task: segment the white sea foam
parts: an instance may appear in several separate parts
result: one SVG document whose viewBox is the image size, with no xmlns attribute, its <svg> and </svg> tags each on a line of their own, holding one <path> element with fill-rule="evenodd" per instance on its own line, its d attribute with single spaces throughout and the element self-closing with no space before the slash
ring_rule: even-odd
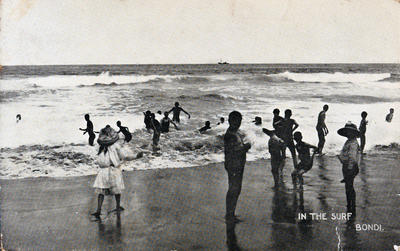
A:
<svg viewBox="0 0 400 251">
<path fill-rule="evenodd" d="M 367 83 L 374 82 L 385 79 L 390 77 L 392 75 L 389 73 L 377 73 L 379 74 L 371 73 L 344 73 L 340 72 L 330 73 L 296 73 L 285 71 L 287 72 L 276 74 L 272 74 L 268 76 L 282 79 L 286 79 L 298 82 L 304 82 L 327 83 Z"/>
</svg>

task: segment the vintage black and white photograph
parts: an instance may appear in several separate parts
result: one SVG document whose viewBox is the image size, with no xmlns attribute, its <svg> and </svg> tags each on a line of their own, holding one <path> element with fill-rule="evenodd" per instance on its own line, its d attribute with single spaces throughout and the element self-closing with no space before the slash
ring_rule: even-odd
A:
<svg viewBox="0 0 400 251">
<path fill-rule="evenodd" d="M 400 0 L 165 0 L 161 1 L 117 0 L 1 0 L 0 5 L 1 20 L 0 72 L 0 250 L 271 250 L 400 250 Z"/>
</svg>

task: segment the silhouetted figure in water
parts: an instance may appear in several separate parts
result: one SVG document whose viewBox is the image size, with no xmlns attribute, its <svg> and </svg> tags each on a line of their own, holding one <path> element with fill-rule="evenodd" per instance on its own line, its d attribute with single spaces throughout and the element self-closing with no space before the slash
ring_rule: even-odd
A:
<svg viewBox="0 0 400 251">
<path fill-rule="evenodd" d="M 263 132 L 269 136 L 270 138 L 268 142 L 268 149 L 271 156 L 271 170 L 274 180 L 274 188 L 278 188 L 280 183 L 279 180 L 280 175 L 282 172 L 284 164 L 284 158 L 282 152 L 282 148 L 284 148 L 285 144 L 283 140 L 278 137 L 274 131 L 269 130 L 265 128 L 263 128 Z"/>
<path fill-rule="evenodd" d="M 344 145 L 338 158 L 342 164 L 342 170 L 344 179 L 340 182 L 345 183 L 346 196 L 347 202 L 347 212 L 352 213 L 352 219 L 356 214 L 356 194 L 354 188 L 354 179 L 359 171 L 358 163 L 359 159 L 359 146 L 357 141 L 357 137 L 360 137 L 360 133 L 355 125 L 348 121 L 345 126 L 337 131 L 338 134 L 348 138 Z"/>
<path fill-rule="evenodd" d="M 174 126 L 176 130 L 180 130 L 179 129 L 175 123 L 168 117 L 169 113 L 168 112 L 164 112 L 164 116 L 161 120 L 161 132 L 164 133 L 168 133 L 169 131 L 170 124 L 171 122 Z"/>
<path fill-rule="evenodd" d="M 251 121 L 256 124 L 254 125 L 262 125 L 262 118 L 257 116 L 256 116 L 254 120 L 255 121 Z"/>
<path fill-rule="evenodd" d="M 190 114 L 185 111 L 184 109 L 179 106 L 180 105 L 179 102 L 176 102 L 175 105 L 168 113 L 173 112 L 173 116 L 172 121 L 174 121 L 178 123 L 180 123 L 180 113 L 181 111 L 188 115 L 189 120 L 190 118 Z"/>
<path fill-rule="evenodd" d="M 275 131 L 275 135 L 281 139 L 282 139 L 283 131 L 283 122 L 284 118 L 279 115 L 280 114 L 280 110 L 277 108 L 276 107 L 273 111 L 274 116 L 273 119 L 273 124 L 272 124 Z M 285 153 L 285 148 L 286 147 L 282 148 L 282 154 L 283 158 L 286 158 Z"/>
<path fill-rule="evenodd" d="M 120 121 L 116 121 L 118 122 L 116 123 L 120 130 L 116 133 L 123 133 L 124 137 L 124 141 L 127 142 L 129 142 L 132 138 L 132 136 L 130 132 L 129 133 L 129 128 L 127 127 L 122 126 Z"/>
<path fill-rule="evenodd" d="M 294 135 L 294 139 L 297 143 L 295 147 L 296 147 L 299 157 L 300 162 L 295 166 L 295 170 L 292 173 L 292 179 L 294 188 L 296 188 L 297 180 L 299 180 L 300 188 L 304 187 L 303 186 L 303 174 L 307 172 L 312 168 L 313 164 L 313 160 L 315 155 L 318 148 L 318 147 L 314 146 L 303 141 L 302 140 L 302 136 L 301 132 L 295 132 Z M 310 148 L 315 149 L 311 157 L 310 155 Z"/>
<path fill-rule="evenodd" d="M 216 124 L 219 125 L 224 124 L 225 120 L 222 116 L 220 119 L 220 120 L 221 121 Z"/>
<path fill-rule="evenodd" d="M 87 127 L 85 129 L 79 128 L 82 132 L 83 131 L 85 132 L 82 134 L 88 133 L 89 135 L 89 141 L 88 139 L 89 145 L 93 146 L 94 140 L 96 136 L 95 135 L 93 129 L 93 124 L 90 120 L 90 118 L 89 114 L 85 114 L 85 116 L 84 117 L 87 122 Z"/>
<path fill-rule="evenodd" d="M 17 122 L 21 121 L 22 118 L 20 114 L 17 114 L 16 117 L 16 123 L 19 123 Z"/>
<path fill-rule="evenodd" d="M 206 125 L 199 129 L 200 134 L 201 133 L 205 133 L 207 130 L 211 129 L 210 125 L 210 121 L 206 121 L 205 124 Z"/>
<path fill-rule="evenodd" d="M 364 150 L 366 141 L 366 127 L 368 123 L 367 119 L 366 121 L 367 114 L 368 116 L 367 112 L 363 111 L 361 114 L 362 119 L 359 126 L 360 138 L 360 149 L 362 154 L 364 154 Z"/>
<path fill-rule="evenodd" d="M 155 118 L 155 114 L 153 113 L 151 113 L 151 122 L 153 133 L 153 148 L 155 151 L 158 147 L 159 140 L 160 138 L 161 130 L 161 126 L 158 120 L 156 119 Z"/>
<path fill-rule="evenodd" d="M 240 127 L 242 119 L 242 115 L 238 111 L 234 111 L 229 114 L 228 123 L 229 121 L 229 127 L 226 132 L 224 138 L 224 148 L 225 160 L 224 165 L 226 170 L 228 174 L 228 178 L 229 186 L 226 197 L 226 213 L 225 217 L 227 221 L 232 221 L 236 222 L 240 220 L 235 216 L 235 211 L 238 199 L 241 191 L 243 176 L 244 168 L 246 161 L 246 153 L 251 147 L 250 143 L 244 144 L 243 140 L 239 134 L 238 131 Z"/>
<path fill-rule="evenodd" d="M 391 107 L 389 114 L 386 115 L 386 121 L 389 123 L 392 121 L 394 113 L 394 109 L 392 108 Z"/>
<path fill-rule="evenodd" d="M 293 160 L 294 168 L 297 164 L 297 160 L 294 142 L 293 139 L 293 132 L 297 129 L 299 125 L 297 123 L 294 119 L 291 119 L 292 113 L 291 109 L 287 109 L 286 111 L 285 109 L 285 118 L 281 121 L 283 130 L 282 133 L 282 138 L 285 142 L 286 146 L 290 150 Z"/>
<path fill-rule="evenodd" d="M 144 117 L 144 121 L 145 127 L 147 130 L 148 132 L 151 128 L 152 130 L 151 117 L 151 112 L 152 111 L 148 110 L 144 113 L 143 111 Z"/>
<path fill-rule="evenodd" d="M 318 117 L 318 121 L 316 127 L 316 128 L 318 135 L 319 140 L 318 147 L 318 152 L 321 156 L 322 155 L 322 151 L 325 143 L 325 137 L 329 132 L 327 127 L 325 123 L 326 112 L 328 111 L 329 107 L 326 103 L 323 107 L 323 110 L 319 113 Z"/>
</svg>

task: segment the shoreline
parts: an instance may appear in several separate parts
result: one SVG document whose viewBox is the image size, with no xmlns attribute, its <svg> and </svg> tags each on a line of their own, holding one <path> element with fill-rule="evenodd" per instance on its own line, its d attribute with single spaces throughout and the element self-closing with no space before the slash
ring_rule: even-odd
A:
<svg viewBox="0 0 400 251">
<path fill-rule="evenodd" d="M 172 250 L 202 249 L 213 250 L 227 250 L 227 243 L 247 249 L 262 249 L 275 250 L 288 249 L 305 250 L 336 249 L 338 244 L 336 230 L 341 237 L 343 248 L 385 250 L 390 248 L 398 241 L 400 206 L 398 185 L 400 181 L 400 153 L 392 154 L 365 156 L 355 183 L 357 198 L 357 216 L 355 224 L 380 224 L 384 231 L 355 231 L 356 227 L 349 230 L 344 221 L 320 220 L 299 221 L 297 217 L 298 212 L 311 213 L 323 212 L 328 214 L 345 212 L 345 198 L 344 185 L 339 182 L 341 178 L 341 166 L 336 158 L 325 156 L 315 161 L 313 168 L 304 177 L 304 191 L 300 193 L 291 189 L 290 173 L 293 169 L 291 160 L 287 159 L 284 171 L 285 187 L 275 192 L 272 188 L 273 184 L 269 160 L 248 161 L 245 168 L 242 192 L 239 198 L 237 213 L 244 220 L 234 227 L 226 225 L 223 217 L 225 213 L 225 198 L 227 187 L 227 176 L 222 163 L 194 167 L 146 170 L 123 172 L 126 188 L 122 195 L 121 202 L 125 209 L 120 216 L 112 215 L 104 219 L 102 223 L 91 221 L 89 214 L 96 209 L 97 199 L 92 187 L 94 175 L 78 177 L 56 178 L 43 177 L 8 180 L 0 180 L 1 188 L 1 224 L 5 249 L 21 249 L 32 248 L 40 250 L 56 249 L 99 250 L 105 249 Z M 114 198 L 106 197 L 103 207 L 103 214 L 114 208 Z"/>
</svg>

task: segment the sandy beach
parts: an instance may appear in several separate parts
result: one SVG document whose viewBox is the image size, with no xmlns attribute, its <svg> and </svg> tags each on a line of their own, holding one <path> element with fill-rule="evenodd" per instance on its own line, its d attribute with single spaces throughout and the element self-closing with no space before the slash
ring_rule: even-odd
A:
<svg viewBox="0 0 400 251">
<path fill-rule="evenodd" d="M 236 225 L 226 224 L 224 219 L 227 178 L 222 163 L 190 168 L 147 170 L 124 172 L 126 189 L 122 196 L 122 205 L 126 209 L 119 215 L 113 213 L 107 216 L 107 212 L 115 207 L 113 198 L 107 196 L 103 208 L 102 222 L 93 222 L 89 214 L 96 209 L 97 199 L 91 187 L 95 176 L 60 178 L 30 178 L 15 180 L 1 180 L 1 228 L 5 250 L 190 250 L 223 250 L 239 248 L 246 250 L 332 250 L 336 249 L 383 250 L 392 250 L 394 244 L 400 244 L 400 190 L 398 186 L 400 182 L 399 153 L 388 151 L 364 156 L 359 174 L 355 181 L 357 197 L 357 218 L 352 226 L 341 220 L 331 219 L 331 213 L 345 213 L 345 200 L 344 185 L 339 182 L 342 174 L 337 158 L 325 156 L 317 159 L 312 170 L 305 175 L 304 192 L 293 191 L 289 176 L 292 166 L 288 159 L 285 170 L 285 187 L 277 191 L 272 189 L 273 182 L 269 160 L 248 162 L 245 171 L 242 192 L 239 199 L 237 213 L 243 221 Z M 313 220 L 309 217 L 305 220 L 299 220 L 298 213 L 326 213 L 327 219 Z M 376 224 L 380 226 L 379 230 L 357 231 L 357 224 Z"/>
</svg>

